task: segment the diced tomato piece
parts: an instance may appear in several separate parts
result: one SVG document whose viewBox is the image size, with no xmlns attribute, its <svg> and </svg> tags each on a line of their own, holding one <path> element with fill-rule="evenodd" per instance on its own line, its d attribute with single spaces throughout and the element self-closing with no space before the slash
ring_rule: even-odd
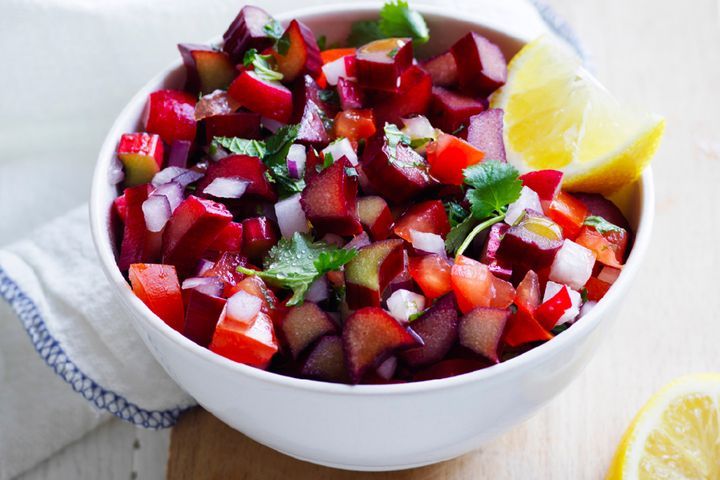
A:
<svg viewBox="0 0 720 480">
<path fill-rule="evenodd" d="M 430 165 L 430 174 L 438 180 L 443 183 L 454 185 L 461 185 L 464 179 L 463 174 L 463 170 L 468 167 L 482 161 L 485 154 L 464 140 L 446 133 L 442 133 L 435 142 L 430 143 L 427 148 L 427 158 Z"/>
<path fill-rule="evenodd" d="M 565 237 L 571 239 L 575 239 L 583 225 L 588 213 L 588 209 L 582 202 L 566 192 L 560 191 L 550 205 L 546 214 L 562 228 Z"/>
<path fill-rule="evenodd" d="M 491 284 L 492 286 L 492 276 L 487 266 L 479 262 L 463 256 L 459 256 L 451 269 L 451 282 L 460 310 L 465 314 L 477 307 L 489 307 L 492 297 Z"/>
<path fill-rule="evenodd" d="M 621 265 L 616 254 L 616 250 L 617 246 L 613 245 L 601 234 L 591 227 L 583 226 L 580 230 L 575 242 L 580 245 L 594 252 L 597 260 L 605 265 L 621 269 Z"/>
<path fill-rule="evenodd" d="M 218 235 L 209 246 L 209 249 L 220 252 L 225 252 L 238 253 L 242 250 L 243 232 L 243 228 L 241 223 L 235 222 L 230 222 Z"/>
<path fill-rule="evenodd" d="M 441 256 L 436 254 L 431 254 L 418 257 L 411 257 L 409 260 L 409 272 L 414 281 L 416 282 L 426 297 L 430 299 L 435 299 L 451 291 L 452 290 L 451 275 L 451 265 L 449 261 Z"/>
<path fill-rule="evenodd" d="M 361 110 L 355 109 L 340 111 L 335 118 L 334 129 L 335 136 L 338 138 L 345 137 L 355 144 L 360 140 L 370 138 L 375 134 L 376 130 L 374 117 L 372 109 L 365 109 Z"/>
<path fill-rule="evenodd" d="M 604 238 L 608 241 L 610 246 L 615 252 L 617 261 L 622 264 L 624 263 L 629 241 L 629 235 L 627 230 L 622 229 L 618 231 L 613 230 L 603 234 Z"/>
<path fill-rule="evenodd" d="M 278 350 L 278 344 L 274 331 L 272 319 L 261 311 L 249 327 L 243 323 L 231 320 L 226 315 L 219 321 L 208 349 L 216 353 L 234 361 L 259 368 L 266 369 L 274 355 Z"/>
<path fill-rule="evenodd" d="M 174 266 L 158 264 L 132 264 L 129 268 L 129 277 L 133 291 L 148 307 L 154 313 L 173 329 L 181 333 L 184 323 L 184 309 L 181 290 L 178 277 Z"/>
<path fill-rule="evenodd" d="M 410 207 L 397 221 L 393 231 L 397 236 L 408 242 L 412 242 L 411 230 L 427 233 L 433 233 L 445 237 L 451 229 L 447 214 L 441 200 L 429 200 Z"/>
<path fill-rule="evenodd" d="M 505 331 L 503 340 L 508 345 L 512 347 L 520 346 L 531 342 L 546 341 L 551 339 L 554 336 L 544 328 L 536 319 L 532 313 L 522 306 L 518 306 L 517 311 L 510 317 L 509 324 Z"/>
<path fill-rule="evenodd" d="M 540 305 L 535 311 L 535 315 L 539 323 L 547 330 L 554 328 L 558 321 L 568 309 L 572 307 L 572 302 L 567 287 L 562 287 L 558 293 Z"/>
<path fill-rule="evenodd" d="M 591 277 L 586 283 L 584 288 L 586 289 L 587 295 L 588 300 L 594 301 L 598 301 L 602 299 L 611 287 L 611 284 L 598 279 L 597 277 Z"/>
<path fill-rule="evenodd" d="M 541 294 L 539 276 L 534 271 L 529 270 L 523 279 L 518 285 L 514 302 L 516 305 L 524 307 L 527 311 L 534 312 L 541 302 Z"/>
<path fill-rule="evenodd" d="M 493 294 L 489 307 L 504 309 L 510 306 L 513 302 L 516 295 L 516 291 L 512 284 L 491 274 L 492 287 L 491 289 Z"/>
</svg>

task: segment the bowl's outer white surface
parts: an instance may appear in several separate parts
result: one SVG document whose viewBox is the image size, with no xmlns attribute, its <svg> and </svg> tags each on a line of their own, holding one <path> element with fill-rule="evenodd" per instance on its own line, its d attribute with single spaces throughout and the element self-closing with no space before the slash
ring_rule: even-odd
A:
<svg viewBox="0 0 720 480">
<path fill-rule="evenodd" d="M 529 417 L 567 386 L 589 361 L 613 318 L 648 246 L 654 210 L 652 172 L 648 169 L 639 182 L 628 189 L 626 213 L 638 234 L 627 265 L 617 282 L 600 304 L 578 323 L 549 342 L 505 363 L 454 378 L 409 384 L 378 386 L 345 386 L 285 377 L 231 362 L 191 342 L 167 326 L 135 297 L 117 268 L 108 226 L 110 207 L 117 190 L 109 181 L 108 169 L 120 134 L 139 129 L 139 119 L 148 93 L 162 87 L 180 87 L 184 74 L 179 62 L 144 86 L 118 117 L 101 150 L 95 174 L 91 202 L 91 227 L 102 265 L 140 335 L 169 375 L 201 405 L 225 422 L 259 442 L 297 458 L 334 467 L 359 470 L 395 470 L 433 463 L 464 454 Z M 478 19 L 469 19 L 465 12 L 447 12 L 434 8 L 420 7 L 432 30 L 432 49 L 419 55 L 439 52 L 472 28 L 497 42 L 510 58 L 527 39 L 511 38 Z M 277 17 L 281 20 L 300 18 L 318 33 L 326 34 L 330 42 L 344 38 L 352 21 L 375 17 L 378 6 L 339 5 L 295 11 Z"/>
</svg>

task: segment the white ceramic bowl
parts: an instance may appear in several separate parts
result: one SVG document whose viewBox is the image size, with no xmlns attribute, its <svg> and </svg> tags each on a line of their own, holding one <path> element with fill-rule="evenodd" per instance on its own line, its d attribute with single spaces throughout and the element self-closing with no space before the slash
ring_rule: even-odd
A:
<svg viewBox="0 0 720 480">
<path fill-rule="evenodd" d="M 571 328 L 545 344 L 511 360 L 486 369 L 448 379 L 385 386 L 371 385 L 349 386 L 286 377 L 235 363 L 202 348 L 167 326 L 135 296 L 117 268 L 109 226 L 109 214 L 116 190 L 109 180 L 109 169 L 120 134 L 140 129 L 139 121 L 148 93 L 161 88 L 181 86 L 184 75 L 180 60 L 147 84 L 128 104 L 110 130 L 100 153 L 93 182 L 91 205 L 92 232 L 103 268 L 140 336 L 169 375 L 201 405 L 235 429 L 263 444 L 297 458 L 324 465 L 355 470 L 393 470 L 425 465 L 460 456 L 528 418 L 569 384 L 579 374 L 594 353 L 612 321 L 645 254 L 653 221 L 654 203 L 652 175 L 648 168 L 638 183 L 627 190 L 625 212 L 638 235 L 623 274 L 598 306 Z M 497 42 L 509 59 L 527 39 L 514 38 L 493 28 L 492 24 L 469 20 L 465 13 L 420 7 L 432 31 L 431 43 L 421 55 L 442 51 L 466 31 L 475 30 Z M 344 38 L 352 21 L 377 17 L 377 6 L 336 5 L 295 11 L 278 16 L 279 20 L 301 19 L 318 34 L 326 34 L 330 42 Z"/>
</svg>

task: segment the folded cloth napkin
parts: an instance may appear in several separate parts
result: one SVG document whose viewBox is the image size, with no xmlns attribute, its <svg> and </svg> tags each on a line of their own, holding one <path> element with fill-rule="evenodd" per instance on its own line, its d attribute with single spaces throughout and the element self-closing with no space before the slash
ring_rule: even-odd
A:
<svg viewBox="0 0 720 480">
<path fill-rule="evenodd" d="M 83 198 L 96 150 L 119 107 L 142 82 L 172 57 L 175 40 L 200 41 L 221 32 L 243 2 L 227 0 L 210 4 L 202 0 L 161 0 L 149 4 L 143 0 L 8 0 L 0 6 L 0 53 L 15 66 L 6 75 L 0 98 L 0 242 L 19 239 L 32 225 L 46 225 L 0 251 L 0 311 L 0 480 L 13 477 L 114 416 L 146 428 L 171 427 L 181 411 L 194 402 L 174 384 L 154 360 L 132 328 L 98 264 L 89 229 L 86 205 L 47 223 L 45 219 Z M 578 48 L 572 33 L 548 8 L 534 0 L 428 0 L 413 3 L 433 3 L 505 24 L 507 31 L 535 35 L 552 30 Z M 273 13 L 299 6 L 287 0 L 268 0 L 262 5 Z M 323 4 L 323 0 L 306 0 L 302 6 Z"/>
</svg>

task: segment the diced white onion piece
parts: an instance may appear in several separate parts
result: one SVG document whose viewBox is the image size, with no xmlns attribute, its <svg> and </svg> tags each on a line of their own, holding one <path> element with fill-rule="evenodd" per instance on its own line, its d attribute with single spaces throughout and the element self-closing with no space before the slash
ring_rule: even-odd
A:
<svg viewBox="0 0 720 480">
<path fill-rule="evenodd" d="M 546 287 L 543 298 L 543 303 L 555 296 L 561 289 L 566 288 L 571 301 L 571 307 L 567 309 L 555 325 L 560 325 L 573 320 L 578 316 L 580 310 L 581 298 L 580 293 L 564 285 L 552 281 L 548 281 Z"/>
<path fill-rule="evenodd" d="M 413 117 L 401 119 L 404 125 L 403 132 L 409 136 L 411 140 L 431 138 L 432 139 L 436 139 L 437 133 L 435 129 L 430 122 L 425 116 L 420 115 Z"/>
<path fill-rule="evenodd" d="M 326 277 L 323 275 L 314 281 L 310 286 L 307 291 L 305 296 L 305 300 L 316 303 L 328 299 L 328 283 Z"/>
<path fill-rule="evenodd" d="M 593 301 L 588 301 L 583 304 L 583 305 L 580 310 L 579 318 L 580 317 L 581 318 L 588 314 L 597 304 L 597 302 Z"/>
<path fill-rule="evenodd" d="M 606 266 L 605 265 L 598 275 L 598 279 L 602 281 L 607 283 L 612 284 L 616 281 L 620 274 L 621 270 L 617 268 Z"/>
<path fill-rule="evenodd" d="M 275 133 L 281 128 L 286 125 L 285 124 L 276 120 L 264 117 L 261 117 L 261 124 L 267 129 L 273 133 Z"/>
<path fill-rule="evenodd" d="M 421 232 L 411 229 L 410 234 L 413 247 L 424 252 L 436 254 L 446 257 L 445 242 L 441 236 L 433 233 Z"/>
<path fill-rule="evenodd" d="M 151 196 L 164 196 L 168 200 L 172 213 L 182 203 L 184 188 L 176 182 L 172 181 L 158 186 L 151 194 Z"/>
<path fill-rule="evenodd" d="M 300 144 L 294 144 L 290 146 L 286 160 L 289 172 L 291 177 L 298 179 L 303 177 L 305 171 L 306 157 L 306 150 L 304 146 Z"/>
<path fill-rule="evenodd" d="M 508 206 L 507 212 L 504 221 L 509 225 L 514 225 L 523 214 L 526 209 L 533 210 L 542 213 L 543 211 L 539 197 L 535 191 L 523 185 L 519 198 Z"/>
<path fill-rule="evenodd" d="M 226 177 L 217 177 L 206 187 L 204 188 L 203 193 L 219 198 L 238 199 L 242 197 L 247 189 L 249 182 L 238 178 Z"/>
<path fill-rule="evenodd" d="M 386 380 L 390 380 L 393 376 L 396 370 L 397 364 L 397 359 L 394 355 L 388 358 L 376 369 L 376 373 L 381 377 Z"/>
<path fill-rule="evenodd" d="M 565 239 L 561 247 L 556 254 L 551 267 L 549 278 L 556 282 L 565 284 L 577 290 L 581 289 L 590 278 L 595 261 L 595 254 L 590 250 L 570 240 Z"/>
<path fill-rule="evenodd" d="M 109 182 L 113 185 L 116 185 L 124 180 L 125 176 L 122 163 L 117 157 L 113 157 L 109 168 L 108 175 Z"/>
<path fill-rule="evenodd" d="M 322 70 L 327 80 L 328 85 L 335 86 L 337 85 L 339 78 L 348 78 L 348 74 L 346 68 L 346 60 L 344 56 L 331 62 L 326 63 L 322 66 Z"/>
<path fill-rule="evenodd" d="M 339 247 L 342 247 L 345 243 L 344 239 L 340 236 L 335 234 L 329 233 L 322 237 L 321 241 L 322 241 L 330 245 L 335 245 Z"/>
<path fill-rule="evenodd" d="M 367 233 L 363 231 L 347 243 L 344 248 L 350 249 L 354 248 L 358 250 L 366 246 L 370 245 L 371 241 Z"/>
<path fill-rule="evenodd" d="M 403 289 L 397 289 L 387 300 L 387 306 L 390 313 L 394 318 L 401 322 L 408 322 L 411 315 L 421 312 L 425 307 L 425 297 L 421 295 L 411 291 Z"/>
<path fill-rule="evenodd" d="M 142 206 L 146 227 L 151 232 L 159 232 L 163 230 L 172 213 L 170 204 L 167 198 L 161 195 L 153 196 L 152 195 L 143 202 Z"/>
<path fill-rule="evenodd" d="M 223 286 L 223 282 L 217 277 L 191 277 L 184 280 L 182 284 L 182 289 L 184 290 L 193 289 L 205 294 L 213 296 L 219 296 L 222 294 Z"/>
<path fill-rule="evenodd" d="M 337 161 L 340 157 L 345 156 L 353 166 L 357 166 L 358 162 L 358 157 L 350 142 L 347 138 L 342 138 L 332 143 L 322 150 L 323 155 L 329 153 L 332 155 L 333 161 Z"/>
<path fill-rule="evenodd" d="M 277 202 L 274 207 L 277 220 L 281 233 L 284 238 L 291 238 L 295 232 L 303 233 L 307 233 L 309 229 L 308 221 L 303 210 L 300 202 L 301 194 L 297 194 Z"/>
<path fill-rule="evenodd" d="M 260 311 L 262 306 L 262 302 L 261 299 L 244 291 L 240 290 L 227 300 L 226 309 L 226 316 L 231 320 L 250 325 Z"/>
</svg>

